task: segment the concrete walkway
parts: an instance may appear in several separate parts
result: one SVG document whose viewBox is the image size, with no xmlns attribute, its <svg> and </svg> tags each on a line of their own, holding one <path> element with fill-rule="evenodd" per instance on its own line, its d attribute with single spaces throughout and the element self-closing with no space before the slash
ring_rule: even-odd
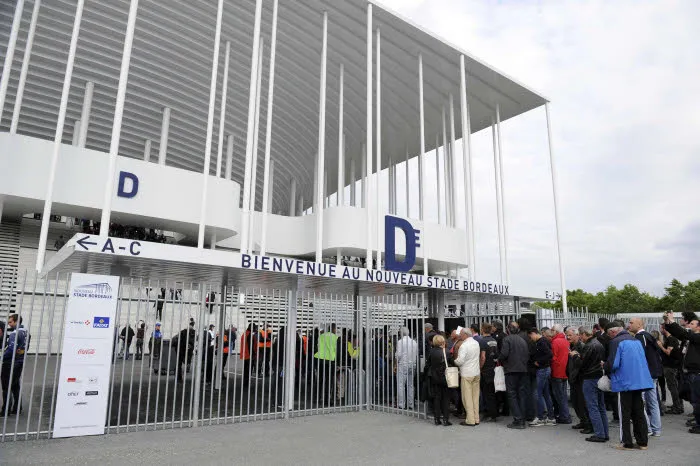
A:
<svg viewBox="0 0 700 466">
<path fill-rule="evenodd" d="M 532 464 L 581 465 L 592 466 L 620 464 L 651 465 L 700 465 L 700 437 L 688 433 L 684 426 L 687 416 L 665 416 L 663 438 L 651 438 L 648 451 L 621 452 L 613 449 L 615 442 L 596 444 L 584 442 L 584 436 L 566 425 L 534 428 L 521 431 L 507 429 L 504 421 L 494 424 L 483 424 L 474 428 L 458 426 L 436 427 L 432 422 L 376 412 L 361 412 L 239 424 L 149 432 L 139 432 L 70 439 L 0 443 L 0 464 L 79 464 L 83 465 L 164 464 L 202 465 L 213 464 L 423 464 L 450 464 L 515 465 Z"/>
</svg>

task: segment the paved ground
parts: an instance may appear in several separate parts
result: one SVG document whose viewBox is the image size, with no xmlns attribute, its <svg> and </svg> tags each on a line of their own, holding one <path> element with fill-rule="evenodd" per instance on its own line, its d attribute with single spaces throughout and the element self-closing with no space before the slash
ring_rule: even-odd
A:
<svg viewBox="0 0 700 466">
<path fill-rule="evenodd" d="M 606 444 L 592 444 L 584 441 L 582 435 L 566 426 L 532 428 L 524 431 L 507 430 L 503 421 L 496 424 L 483 424 L 475 428 L 462 427 L 456 424 L 450 427 L 435 427 L 432 422 L 376 412 L 360 412 L 197 428 L 121 434 L 84 438 L 6 443 L 0 446 L 0 464 L 83 464 L 87 465 L 148 464 L 277 464 L 461 464 L 469 463 L 508 465 L 512 464 L 601 465 L 625 464 L 646 465 L 700 465 L 700 439 L 683 428 L 687 416 L 664 416 L 664 437 L 650 439 L 649 451 L 620 452 L 613 449 L 613 442 Z"/>
</svg>

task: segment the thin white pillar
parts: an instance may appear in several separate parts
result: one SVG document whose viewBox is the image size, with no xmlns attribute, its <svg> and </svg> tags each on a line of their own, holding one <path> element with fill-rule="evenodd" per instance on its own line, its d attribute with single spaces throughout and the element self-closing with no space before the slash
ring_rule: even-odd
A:
<svg viewBox="0 0 700 466">
<path fill-rule="evenodd" d="M 2 120 L 2 116 L 4 109 L 4 105 L 6 97 L 15 49 L 23 11 L 24 0 L 18 0 L 15 8 L 15 12 L 12 25 L 4 62 L 2 75 L 0 78 L 0 121 Z"/>
<path fill-rule="evenodd" d="M 290 197 L 289 212 L 289 216 L 295 216 L 296 214 L 296 179 L 292 177 L 290 184 Z"/>
<path fill-rule="evenodd" d="M 270 163 L 269 174 L 269 184 L 272 188 L 269 193 L 267 201 L 267 207 L 266 212 L 262 213 L 265 217 L 268 213 L 272 215 L 273 209 L 272 211 L 274 196 L 274 187 L 275 161 L 271 159 Z M 261 254 L 265 254 L 262 251 Z"/>
<path fill-rule="evenodd" d="M 41 4 L 41 0 L 35 0 L 33 9 L 22 62 L 22 66 L 18 83 L 17 91 L 11 123 L 10 132 L 11 134 L 15 134 L 17 130 L 18 124 L 26 81 L 35 32 L 38 19 L 38 15 Z M 3 71 L 3 77 L 6 75 Z"/>
<path fill-rule="evenodd" d="M 227 138 L 226 166 L 225 167 L 225 180 L 231 180 L 232 176 L 233 152 L 233 146 L 234 138 L 232 134 L 229 134 Z"/>
<path fill-rule="evenodd" d="M 435 155 L 436 171 L 436 180 L 437 204 L 438 224 L 442 224 L 441 209 L 441 187 L 440 180 L 439 153 L 439 149 L 438 151 L 439 145 L 438 136 L 436 135 Z"/>
<path fill-rule="evenodd" d="M 265 153 L 264 166 L 263 193 L 262 233 L 260 254 L 265 256 L 267 233 L 268 211 L 271 212 L 272 198 L 270 191 L 270 186 L 274 186 L 273 178 L 274 166 L 274 162 L 270 161 L 274 90 L 275 74 L 276 48 L 277 34 L 278 0 L 273 0 L 273 13 L 271 37 L 268 88 L 268 95 L 266 119 Z"/>
<path fill-rule="evenodd" d="M 406 147 L 405 154 L 405 187 L 406 209 L 406 218 L 410 218 L 410 193 L 409 184 L 410 186 L 409 179 L 409 161 L 408 150 Z"/>
<path fill-rule="evenodd" d="M 492 118 L 492 123 L 491 127 L 492 131 L 494 165 L 495 183 L 497 207 L 498 238 L 499 248 L 499 261 L 500 281 L 501 285 L 505 283 L 503 260 L 503 231 L 501 207 L 501 200 L 500 179 L 498 165 L 498 153 L 495 122 Z"/>
<path fill-rule="evenodd" d="M 300 198 L 298 204 L 298 216 L 302 216 L 304 212 L 304 197 L 303 192 L 300 196 Z"/>
<path fill-rule="evenodd" d="M 455 200 L 456 172 L 455 168 L 456 164 L 456 159 L 455 148 L 456 144 L 455 125 L 454 99 L 451 93 L 449 96 L 450 120 L 450 162 L 449 166 L 450 204 L 451 215 L 450 213 L 451 222 L 450 227 L 456 227 L 456 204 Z"/>
<path fill-rule="evenodd" d="M 366 256 L 366 268 L 371 269 L 373 255 L 371 241 L 371 210 L 369 207 L 369 200 L 370 178 L 372 170 L 373 127 L 372 115 L 373 95 L 373 59 L 372 55 L 373 51 L 373 37 L 372 33 L 373 7 L 372 3 L 367 3 L 367 50 L 366 57 L 367 61 L 366 102 L 366 160 L 366 179 L 363 188 L 363 205 L 366 209 L 366 223 L 367 233 Z"/>
<path fill-rule="evenodd" d="M 318 171 L 318 152 L 316 152 L 314 160 L 314 176 L 313 185 L 312 192 L 313 190 L 312 209 L 312 213 L 316 213 L 318 210 L 318 184 L 319 180 Z"/>
<path fill-rule="evenodd" d="M 367 194 L 366 190 L 367 178 L 367 158 L 366 143 L 363 143 L 362 147 L 361 162 L 361 184 L 360 188 L 361 194 L 361 207 L 366 209 L 367 203 Z"/>
<path fill-rule="evenodd" d="M 345 157 L 344 150 L 344 73 L 344 65 L 340 63 L 339 92 L 338 143 L 338 163 L 337 186 L 337 206 L 342 206 L 344 203 L 344 187 L 345 183 L 344 170 Z"/>
<path fill-rule="evenodd" d="M 78 146 L 80 131 L 81 125 L 81 121 L 79 118 L 77 121 L 76 119 L 74 123 L 73 130 L 71 144 L 73 146 Z"/>
<path fill-rule="evenodd" d="M 425 135 L 424 93 L 423 72 L 423 63 L 422 54 L 419 54 L 419 107 L 420 129 L 420 141 L 419 164 L 419 217 L 422 222 L 424 219 L 424 207 L 425 202 L 424 197 L 423 182 L 425 177 L 423 171 L 424 171 Z"/>
<path fill-rule="evenodd" d="M 213 233 L 210 238 L 210 248 L 211 250 L 215 250 L 216 249 L 217 237 L 216 233 Z"/>
<path fill-rule="evenodd" d="M 475 245 L 474 222 L 473 196 L 472 189 L 473 185 L 471 151 L 471 129 L 469 112 L 467 99 L 465 58 L 463 54 L 460 57 L 460 72 L 461 78 L 460 87 L 463 141 L 462 148 L 464 180 L 465 204 L 465 222 L 467 233 L 467 252 L 468 276 L 471 281 L 475 280 Z"/>
<path fill-rule="evenodd" d="M 159 147 L 158 163 L 163 166 L 166 164 L 167 150 L 168 145 L 169 129 L 170 118 L 171 114 L 171 110 L 168 106 L 163 109 L 161 132 Z"/>
<path fill-rule="evenodd" d="M 383 223 L 382 215 L 383 215 L 381 198 L 382 194 L 381 178 L 382 166 L 382 139 L 381 116 L 381 35 L 380 28 L 377 26 L 376 33 L 376 122 L 376 171 L 375 184 L 376 188 L 374 199 L 377 219 L 376 254 L 377 252 L 376 267 L 377 270 L 382 269 L 382 243 L 381 227 Z"/>
<path fill-rule="evenodd" d="M 218 0 L 213 59 L 212 72 L 211 76 L 209 106 L 206 136 L 204 160 L 203 173 L 203 182 L 201 198 L 198 243 L 198 248 L 203 250 L 205 239 L 206 215 L 208 191 L 208 185 L 211 169 L 211 151 L 213 135 L 216 89 L 218 74 L 219 55 L 221 30 L 223 7 L 223 0 Z"/>
<path fill-rule="evenodd" d="M 144 151 L 143 160 L 147 162 L 150 162 L 151 148 L 152 143 L 150 139 L 146 139 L 144 146 Z"/>
<path fill-rule="evenodd" d="M 264 51 L 264 38 L 260 37 L 260 53 L 259 55 L 257 85 L 256 84 L 257 94 L 255 104 L 255 132 L 253 140 L 254 151 L 251 178 L 251 191 L 249 200 L 250 204 L 248 212 L 250 216 L 248 247 L 251 252 L 253 251 L 254 237 L 253 239 L 255 217 L 252 215 L 256 208 L 257 184 L 257 175 L 259 147 L 260 120 L 261 106 L 262 84 L 263 61 Z"/>
<path fill-rule="evenodd" d="M 442 111 L 442 131 L 444 172 L 445 194 L 445 210 L 446 222 L 449 226 L 450 222 L 449 195 L 448 181 L 448 177 L 449 154 L 449 148 L 447 136 L 446 109 L 443 104 Z"/>
<path fill-rule="evenodd" d="M 326 169 L 324 172 L 324 187 L 323 185 L 324 193 L 324 208 L 327 208 L 326 209 L 330 207 L 330 198 L 328 190 L 328 172 Z"/>
<path fill-rule="evenodd" d="M 353 157 L 350 161 L 350 206 L 356 207 L 356 171 L 355 160 Z"/>
<path fill-rule="evenodd" d="M 217 178 L 221 177 L 222 161 L 225 123 L 227 99 L 228 77 L 230 53 L 230 41 L 227 41 L 225 47 L 225 55 L 223 75 L 221 104 L 220 108 L 219 131 L 217 149 L 217 155 L 216 176 Z"/>
<path fill-rule="evenodd" d="M 561 247 L 559 224 L 559 210 L 557 190 L 557 175 L 553 152 L 553 146 L 551 130 L 551 125 L 549 109 L 549 104 L 548 101 L 545 105 L 546 120 L 547 124 L 548 142 L 553 194 L 555 222 L 557 242 L 557 249 L 559 264 L 560 279 L 562 292 L 562 305 L 564 313 L 568 314 L 567 298 L 566 291 L 565 277 L 563 265 L 563 257 Z"/>
<path fill-rule="evenodd" d="M 322 262 L 323 246 L 323 215 L 325 196 L 325 186 L 326 174 L 324 166 L 325 158 L 325 137 L 326 115 L 326 96 L 328 31 L 328 14 L 325 10 L 323 16 L 323 25 L 320 86 L 319 121 L 318 152 L 318 204 L 319 208 L 316 214 L 316 262 Z"/>
<path fill-rule="evenodd" d="M 36 265 L 36 271 L 41 272 L 44 263 L 52 203 L 54 183 L 59 151 L 65 123 L 65 119 L 78 38 L 84 5 L 84 0 L 78 0 L 76 9 L 63 86 L 53 147 L 46 194 L 43 211 Z M 14 29 L 14 22 L 3 71 L 2 81 L 9 77 L 9 72 L 12 60 L 7 61 L 14 51 L 17 33 Z M 4 104 L 7 83 L 4 88 L 0 84 L 0 118 Z M 23 0 L 18 1 L 15 20 L 19 28 L 19 19 L 17 13 L 21 18 L 21 11 L 23 4 Z"/>
<path fill-rule="evenodd" d="M 510 285 L 508 259 L 508 242 L 505 205 L 504 176 L 502 158 L 502 143 L 500 127 L 500 107 L 498 103 L 496 105 L 496 128 L 498 143 L 498 166 L 500 179 L 501 199 L 501 211 L 503 227 L 503 235 L 504 259 L 506 283 Z"/>
<path fill-rule="evenodd" d="M 113 123 L 109 154 L 109 163 L 105 187 L 100 229 L 99 233 L 102 238 L 106 238 L 109 233 L 115 173 L 120 140 L 127 84 L 138 5 L 138 0 L 131 0 L 124 43 L 115 107 L 115 115 Z"/>
<path fill-rule="evenodd" d="M 86 144 L 88 130 L 93 96 L 94 88 L 94 82 L 86 82 L 83 102 L 80 121 L 81 121 L 78 142 L 78 147 L 84 148 Z"/>
<path fill-rule="evenodd" d="M 243 199 L 242 204 L 242 218 L 240 252 L 247 253 L 248 249 L 247 245 L 249 232 L 248 229 L 250 222 L 250 192 L 253 152 L 256 148 L 253 147 L 254 140 L 254 134 L 256 130 L 255 121 L 255 104 L 257 93 L 257 85 L 258 69 L 260 50 L 260 37 L 262 6 L 262 0 L 256 0 L 256 4 L 254 24 L 250 79 L 248 109 L 248 114 L 244 179 Z"/>
</svg>

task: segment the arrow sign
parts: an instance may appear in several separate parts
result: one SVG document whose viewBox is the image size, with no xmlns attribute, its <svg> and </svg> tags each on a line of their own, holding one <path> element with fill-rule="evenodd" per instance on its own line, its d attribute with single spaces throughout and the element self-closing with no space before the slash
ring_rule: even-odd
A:
<svg viewBox="0 0 700 466">
<path fill-rule="evenodd" d="M 77 240 L 76 244 L 80 245 L 84 250 L 90 249 L 86 246 L 88 245 L 97 245 L 97 243 L 96 242 L 86 241 L 90 239 L 90 235 L 83 238 L 78 240 Z"/>
</svg>

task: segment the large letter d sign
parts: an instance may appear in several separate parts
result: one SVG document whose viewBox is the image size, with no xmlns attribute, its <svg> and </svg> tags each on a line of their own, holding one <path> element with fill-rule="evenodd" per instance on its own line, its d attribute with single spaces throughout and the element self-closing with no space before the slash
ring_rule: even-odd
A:
<svg viewBox="0 0 700 466">
<path fill-rule="evenodd" d="M 418 243 L 420 231 L 413 228 L 407 220 L 400 218 L 387 215 L 385 218 L 385 268 L 390 271 L 405 272 L 409 272 L 415 264 L 416 260 L 416 248 L 421 245 Z M 395 250 L 396 229 L 401 230 L 404 234 L 406 246 L 406 253 L 403 261 L 397 261 Z"/>
<path fill-rule="evenodd" d="M 139 186 L 139 181 L 138 177 L 134 174 L 129 172 L 123 171 L 119 171 L 119 177 L 117 193 L 117 197 L 127 198 L 131 198 L 135 197 L 138 192 Z M 128 186 L 127 181 L 130 181 L 130 186 Z"/>
</svg>

